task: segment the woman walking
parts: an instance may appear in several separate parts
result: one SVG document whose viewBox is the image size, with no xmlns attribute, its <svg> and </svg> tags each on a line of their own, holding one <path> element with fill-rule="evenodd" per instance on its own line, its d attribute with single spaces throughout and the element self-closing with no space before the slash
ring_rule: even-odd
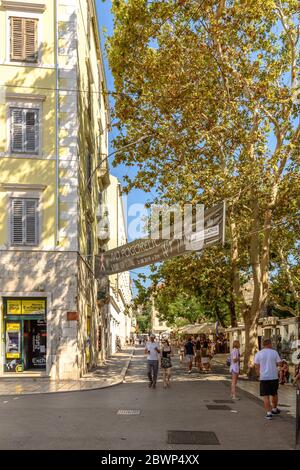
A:
<svg viewBox="0 0 300 470">
<path fill-rule="evenodd" d="M 167 339 L 162 340 L 161 357 L 161 367 L 163 371 L 163 384 L 164 388 L 169 387 L 170 387 L 171 368 L 172 366 L 171 359 L 171 355 L 172 351 L 169 343 Z"/>
<path fill-rule="evenodd" d="M 230 372 L 232 376 L 231 385 L 231 397 L 233 400 L 237 400 L 236 393 L 236 387 L 238 378 L 240 371 L 240 344 L 238 340 L 234 340 L 236 341 L 233 341 L 233 347 L 230 356 Z"/>
<path fill-rule="evenodd" d="M 195 346 L 195 365 L 199 366 L 198 367 L 198 370 L 199 372 L 202 371 L 201 356 L 201 343 L 200 338 L 198 335 L 197 340 Z"/>
<path fill-rule="evenodd" d="M 207 340 L 206 335 L 203 334 L 201 341 L 201 362 L 202 370 L 204 370 L 206 372 L 210 371 L 211 369 L 209 353 L 209 344 Z"/>
</svg>

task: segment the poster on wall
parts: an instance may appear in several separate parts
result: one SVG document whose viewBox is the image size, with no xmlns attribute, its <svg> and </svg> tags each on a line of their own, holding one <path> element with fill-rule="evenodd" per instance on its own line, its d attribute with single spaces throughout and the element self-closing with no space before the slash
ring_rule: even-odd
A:
<svg viewBox="0 0 300 470">
<path fill-rule="evenodd" d="M 46 369 L 46 343 L 47 339 L 46 326 L 46 322 L 43 320 L 32 321 L 32 366 L 37 369 Z"/>
<path fill-rule="evenodd" d="M 6 359 L 5 364 L 5 370 L 8 372 L 13 372 L 17 371 L 20 367 L 21 363 L 21 324 L 16 322 L 12 323 L 6 323 L 6 348 L 5 355 Z"/>
<path fill-rule="evenodd" d="M 20 323 L 7 323 L 6 326 L 6 357 L 10 359 L 14 358 L 20 358 Z"/>
</svg>

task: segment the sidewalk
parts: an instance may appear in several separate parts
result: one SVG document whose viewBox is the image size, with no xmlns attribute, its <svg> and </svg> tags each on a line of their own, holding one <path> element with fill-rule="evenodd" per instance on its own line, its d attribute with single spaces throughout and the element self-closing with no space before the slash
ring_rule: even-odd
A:
<svg viewBox="0 0 300 470">
<path fill-rule="evenodd" d="M 134 351 L 132 348 L 127 348 L 113 355 L 107 360 L 105 365 L 97 368 L 86 374 L 78 380 L 53 381 L 48 378 L 38 377 L 0 377 L 0 395 L 19 395 L 34 394 L 53 393 L 70 392 L 86 390 L 99 389 L 117 385 L 123 382 L 127 370 Z"/>
<path fill-rule="evenodd" d="M 293 385 L 289 384 L 280 385 L 278 394 L 279 398 L 279 407 L 285 409 L 288 414 L 296 418 L 296 389 Z M 259 394 L 259 381 L 249 380 L 247 376 L 240 375 L 237 386 L 242 390 L 262 401 L 264 400 Z M 222 366 L 226 369 L 226 365 L 225 365 L 228 354 L 219 354 L 214 356 L 212 364 L 217 364 Z M 230 376 L 228 376 L 228 380 L 230 380 Z M 227 367 L 228 373 L 229 374 L 229 370 Z"/>
</svg>

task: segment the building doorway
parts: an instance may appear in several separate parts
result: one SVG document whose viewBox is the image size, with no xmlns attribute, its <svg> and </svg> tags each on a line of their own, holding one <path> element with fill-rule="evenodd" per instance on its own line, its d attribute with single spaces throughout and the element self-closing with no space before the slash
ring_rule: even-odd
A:
<svg viewBox="0 0 300 470">
<path fill-rule="evenodd" d="M 28 320 L 24 320 L 24 324 L 23 333 L 24 339 L 23 360 L 24 370 L 44 370 L 46 367 L 46 346 L 47 338 L 46 327 L 46 323 L 44 319 L 34 320 L 30 319 Z"/>
<path fill-rule="evenodd" d="M 26 299 L 15 298 L 13 299 L 5 299 L 4 304 L 4 349 L 5 353 L 4 372 L 16 372 L 20 373 L 24 371 L 41 371 L 46 370 L 47 344 L 46 300 L 37 298 L 32 299 L 24 298 Z"/>
</svg>

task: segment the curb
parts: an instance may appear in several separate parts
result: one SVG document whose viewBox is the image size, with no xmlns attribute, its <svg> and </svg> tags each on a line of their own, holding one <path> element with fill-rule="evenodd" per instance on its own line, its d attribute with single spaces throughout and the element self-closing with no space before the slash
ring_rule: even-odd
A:
<svg viewBox="0 0 300 470">
<path fill-rule="evenodd" d="M 33 395 L 59 394 L 70 393 L 76 393 L 80 392 L 97 390 L 112 387 L 121 384 L 125 382 L 125 377 L 131 361 L 135 351 L 135 349 L 132 349 L 130 356 L 125 365 L 122 369 L 120 374 L 117 375 L 118 379 L 111 383 L 107 384 L 103 384 L 95 387 L 75 390 L 50 391 L 43 392 L 28 392 L 20 393 L 0 394 L 0 397 L 16 396 Z"/>
<path fill-rule="evenodd" d="M 121 372 L 121 375 L 123 378 L 122 382 L 125 382 L 125 377 L 129 367 L 131 361 L 134 355 L 135 351 L 135 349 L 132 349 L 131 354 L 129 358 L 126 363 Z"/>
</svg>

